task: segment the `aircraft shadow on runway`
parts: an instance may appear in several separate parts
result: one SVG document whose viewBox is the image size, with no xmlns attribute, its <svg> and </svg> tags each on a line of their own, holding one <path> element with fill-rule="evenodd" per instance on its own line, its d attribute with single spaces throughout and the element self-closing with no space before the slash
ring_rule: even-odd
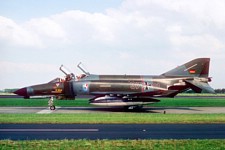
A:
<svg viewBox="0 0 225 150">
<path fill-rule="evenodd" d="M 170 110 L 170 114 L 172 110 L 176 111 L 183 111 L 181 110 L 196 112 L 202 111 L 200 110 L 188 107 L 144 107 L 140 109 L 125 109 L 122 107 L 61 107 L 60 110 L 70 111 L 74 111 L 91 112 L 128 112 L 133 113 L 131 112 L 140 113 L 166 113 L 167 110 Z"/>
</svg>

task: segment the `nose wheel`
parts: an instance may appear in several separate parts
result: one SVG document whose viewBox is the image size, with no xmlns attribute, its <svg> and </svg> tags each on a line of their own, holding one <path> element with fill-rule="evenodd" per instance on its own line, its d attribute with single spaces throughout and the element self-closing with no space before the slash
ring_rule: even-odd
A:
<svg viewBox="0 0 225 150">
<path fill-rule="evenodd" d="M 50 97 L 49 101 L 48 102 L 48 103 L 50 110 L 55 110 L 55 106 L 53 100 L 54 100 L 53 97 Z"/>
<path fill-rule="evenodd" d="M 50 110 L 55 110 L 55 106 L 53 105 L 54 106 L 50 106 Z"/>
</svg>

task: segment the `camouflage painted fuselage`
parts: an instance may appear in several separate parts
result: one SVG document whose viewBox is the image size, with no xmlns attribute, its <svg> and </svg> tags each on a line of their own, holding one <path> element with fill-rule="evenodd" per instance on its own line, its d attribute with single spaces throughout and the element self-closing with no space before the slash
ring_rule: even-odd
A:
<svg viewBox="0 0 225 150">
<path fill-rule="evenodd" d="M 79 78 L 72 78 L 68 75 L 67 79 L 62 81 L 62 80 L 57 79 L 45 84 L 36 85 L 19 89 L 15 93 L 22 96 L 27 97 L 39 95 L 54 95 L 58 97 L 62 97 L 68 99 L 74 99 L 78 95 L 90 95 L 94 97 L 90 101 L 91 104 L 100 105 L 119 106 L 123 106 L 142 105 L 156 102 L 160 101 L 153 98 L 158 97 L 173 97 L 179 93 L 184 91 L 190 89 L 194 90 L 196 92 L 200 92 L 204 90 L 211 93 L 214 93 L 214 91 L 207 83 L 211 81 L 209 77 L 208 79 L 209 65 L 210 58 L 199 58 L 184 64 L 161 75 L 157 76 L 126 75 L 99 75 L 89 74 L 83 75 Z"/>
<path fill-rule="evenodd" d="M 188 88 L 184 81 L 182 80 L 190 78 L 190 77 L 183 78 L 179 77 L 174 77 L 168 78 L 161 76 L 150 76 L 128 75 L 92 75 L 87 77 L 86 77 L 78 81 L 72 82 L 72 84 L 73 90 L 75 95 L 116 95 L 148 96 L 150 97 L 157 96 L 171 96 L 177 92 L 181 90 L 189 89 Z"/>
</svg>

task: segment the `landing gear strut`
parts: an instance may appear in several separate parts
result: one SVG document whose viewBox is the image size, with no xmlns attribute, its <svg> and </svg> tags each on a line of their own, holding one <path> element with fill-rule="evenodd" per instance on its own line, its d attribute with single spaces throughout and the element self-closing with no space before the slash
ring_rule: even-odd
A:
<svg viewBox="0 0 225 150">
<path fill-rule="evenodd" d="M 54 100 L 53 97 L 49 97 L 51 98 L 49 99 L 48 103 L 50 110 L 55 110 L 55 108 L 53 100 Z"/>
<path fill-rule="evenodd" d="M 127 106 L 123 107 L 126 109 L 124 110 L 131 111 L 141 111 L 143 107 L 143 105 L 135 105 L 133 106 Z"/>
</svg>

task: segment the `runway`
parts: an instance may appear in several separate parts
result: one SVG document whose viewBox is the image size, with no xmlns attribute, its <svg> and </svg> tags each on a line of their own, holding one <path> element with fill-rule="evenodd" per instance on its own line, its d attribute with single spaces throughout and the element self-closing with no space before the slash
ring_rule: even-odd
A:
<svg viewBox="0 0 225 150">
<path fill-rule="evenodd" d="M 200 95 L 202 96 L 188 96 L 178 95 L 174 97 L 177 98 L 225 98 L 225 96 L 212 95 L 208 96 Z M 15 94 L 11 95 L 0 95 L 0 98 L 23 98 L 23 96 L 13 95 Z M 85 95 L 78 95 L 80 96 L 76 96 L 76 98 L 87 98 L 88 99 L 93 98 L 93 96 Z"/>
<path fill-rule="evenodd" d="M 123 108 L 119 107 L 72 107 L 56 107 L 56 110 L 52 111 L 47 107 L 0 107 L 0 113 L 34 113 L 41 114 L 60 113 L 100 113 L 98 112 L 105 113 L 109 112 L 113 113 L 117 113 L 120 112 L 127 113 L 134 112 L 132 111 L 125 111 Z M 216 113 L 225 113 L 225 107 L 145 107 L 141 110 L 135 111 L 138 113 L 158 113 L 177 114 L 203 114 L 207 113 L 211 114 Z"/>
<path fill-rule="evenodd" d="M 43 140 L 50 139 L 48 140 L 71 139 L 89 139 L 93 140 L 100 139 L 225 139 L 225 124 L 143 124 L 82 124 L 0 124 L 0 140 L 6 139 L 17 140 Z"/>
<path fill-rule="evenodd" d="M 4 139 L 19 140 L 43 140 L 50 139 L 48 140 L 71 139 L 89 139 L 93 140 L 100 139 L 225 139 L 225 124 L 0 124 L 0 140 Z M 121 108 L 103 107 L 56 107 L 56 110 L 52 111 L 47 107 L 0 107 L 0 113 L 30 113 L 37 114 L 72 113 L 116 113 L 130 113 L 133 111 L 125 111 Z M 142 110 L 136 113 L 162 113 L 166 112 L 168 114 L 183 114 L 218 113 L 225 113 L 225 107 L 146 107 Z"/>
<path fill-rule="evenodd" d="M 50 139 L 48 140 L 71 139 L 89 139 L 93 140 L 100 139 L 225 139 L 225 124 L 0 124 L 0 140 L 6 139 L 17 140 L 43 140 Z M 130 113 L 134 111 L 125 111 L 123 108 L 115 107 L 56 107 L 56 110 L 52 111 L 47 107 L 0 107 L 0 113 L 7 113 L 11 114 L 16 113 L 16 114 L 21 113 L 44 114 L 65 113 L 123 113 Z M 140 111 L 135 111 L 138 113 L 155 113 L 178 114 L 206 114 L 204 113 L 213 114 L 213 113 L 218 114 L 225 113 L 225 107 L 150 107 L 146 106 Z"/>
</svg>

